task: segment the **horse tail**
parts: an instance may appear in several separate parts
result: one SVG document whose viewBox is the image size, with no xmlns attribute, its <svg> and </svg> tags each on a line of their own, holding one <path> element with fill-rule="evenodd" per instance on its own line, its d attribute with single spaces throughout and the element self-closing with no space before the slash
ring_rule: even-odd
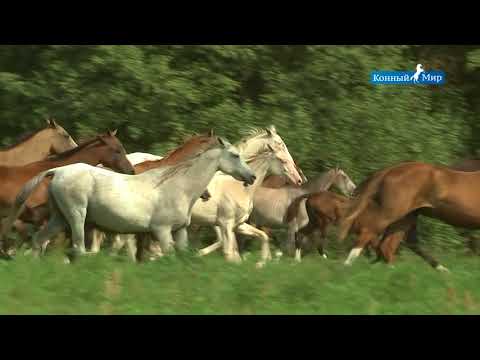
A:
<svg viewBox="0 0 480 360">
<path fill-rule="evenodd" d="M 348 234 L 353 224 L 356 219 L 360 214 L 366 208 L 368 204 L 370 199 L 377 193 L 379 186 L 385 175 L 391 168 L 387 168 L 375 174 L 369 178 L 362 184 L 359 187 L 360 192 L 352 201 L 348 207 L 345 217 L 340 221 L 338 237 L 338 241 L 343 241 Z"/>
<path fill-rule="evenodd" d="M 308 193 L 295 198 L 295 199 L 289 206 L 287 210 L 287 213 L 285 217 L 285 221 L 284 222 L 288 223 L 294 219 L 297 215 L 299 210 L 300 205 L 303 200 L 308 198 L 308 197 L 312 194 Z"/>
<path fill-rule="evenodd" d="M 49 176 L 53 177 L 56 169 L 51 169 L 41 173 L 27 182 L 23 187 L 19 193 L 16 198 L 12 209 L 0 233 L 0 240 L 3 240 L 6 235 L 10 230 L 13 224 L 25 209 L 27 200 L 33 191 L 35 191 L 45 178 Z"/>
</svg>

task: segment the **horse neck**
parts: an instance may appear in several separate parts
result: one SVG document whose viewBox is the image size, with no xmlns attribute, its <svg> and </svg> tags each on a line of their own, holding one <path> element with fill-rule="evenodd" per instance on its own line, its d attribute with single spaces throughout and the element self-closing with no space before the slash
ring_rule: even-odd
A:
<svg viewBox="0 0 480 360">
<path fill-rule="evenodd" d="M 41 130 L 41 131 L 32 136 L 26 140 L 22 142 L 11 148 L 0 151 L 0 158 L 5 160 L 12 159 L 17 159 L 15 163 L 19 164 L 21 158 L 29 158 L 30 162 L 38 161 L 46 157 L 49 153 L 51 146 L 50 135 L 49 131 Z"/>
<path fill-rule="evenodd" d="M 311 182 L 307 182 L 303 188 L 308 191 L 310 192 L 314 192 L 327 190 L 331 187 L 334 182 L 335 178 L 336 178 L 335 173 L 332 169 L 322 174 L 317 178 Z"/>
<path fill-rule="evenodd" d="M 271 159 L 261 156 L 254 159 L 248 163 L 248 164 L 255 174 L 256 178 L 255 183 L 247 187 L 247 192 L 253 195 L 256 191 L 262 184 L 267 175 L 270 165 Z"/>
<path fill-rule="evenodd" d="M 145 161 L 141 163 L 134 166 L 136 174 L 140 174 L 149 170 L 157 168 L 168 165 L 174 165 L 167 163 L 167 162 L 166 158 L 162 158 L 164 159 Z"/>
<path fill-rule="evenodd" d="M 249 158 L 253 157 L 256 155 L 265 148 L 266 140 L 259 135 L 252 138 L 242 142 L 237 143 L 236 146 L 239 152 L 243 157 L 248 159 Z"/>
<path fill-rule="evenodd" d="M 161 167 L 145 173 L 139 176 L 145 176 L 150 178 L 154 184 L 162 183 L 162 179 L 165 175 L 165 172 L 174 171 L 178 168 L 178 173 L 171 177 L 174 181 L 175 191 L 183 190 L 183 193 L 187 195 L 192 201 L 196 201 L 203 193 L 219 168 L 220 150 L 215 148 L 216 154 L 212 154 L 208 151 L 194 158 L 168 168 Z"/>
<path fill-rule="evenodd" d="M 69 156 L 64 158 L 58 159 L 50 159 L 45 161 L 52 163 L 54 167 L 58 167 L 72 164 L 77 163 L 83 163 L 94 166 L 100 164 L 102 159 L 104 155 L 104 145 L 96 146 L 91 146 L 89 145 L 75 152 L 74 152 Z M 101 165 L 107 166 L 105 163 Z"/>
</svg>

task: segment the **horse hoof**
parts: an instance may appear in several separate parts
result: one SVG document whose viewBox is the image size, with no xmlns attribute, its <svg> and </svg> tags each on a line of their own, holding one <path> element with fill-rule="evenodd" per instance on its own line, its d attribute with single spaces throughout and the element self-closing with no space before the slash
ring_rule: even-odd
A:
<svg viewBox="0 0 480 360">
<path fill-rule="evenodd" d="M 324 259 L 328 259 L 328 258 L 326 254 L 322 254 L 322 256 Z"/>
<path fill-rule="evenodd" d="M 441 272 L 447 273 L 451 273 L 450 272 L 447 268 L 442 265 L 437 265 L 437 267 L 435 269 Z"/>
<path fill-rule="evenodd" d="M 261 268 L 265 267 L 266 263 L 264 261 L 260 261 L 256 263 L 256 267 L 257 269 L 261 269 Z"/>
<path fill-rule="evenodd" d="M 283 252 L 278 250 L 278 251 L 275 252 L 275 257 L 278 258 L 282 257 L 283 256 Z"/>
</svg>

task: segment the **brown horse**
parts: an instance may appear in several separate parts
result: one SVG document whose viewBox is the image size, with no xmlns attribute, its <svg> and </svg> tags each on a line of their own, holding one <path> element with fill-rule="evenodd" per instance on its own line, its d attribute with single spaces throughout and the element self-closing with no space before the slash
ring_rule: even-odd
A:
<svg viewBox="0 0 480 360">
<path fill-rule="evenodd" d="M 480 191 L 477 185 L 480 180 L 480 172 L 465 172 L 453 170 L 447 167 L 416 162 L 410 162 L 393 166 L 376 173 L 365 181 L 349 209 L 345 218 L 341 223 L 339 239 L 344 239 L 353 225 L 360 228 L 359 235 L 355 245 L 345 263 L 349 266 L 366 245 L 371 243 L 375 248 L 379 245 L 378 238 L 385 233 L 385 237 L 392 236 L 402 239 L 415 222 L 418 214 L 441 220 L 451 225 L 471 229 L 480 228 L 480 210 L 478 206 L 480 199 Z M 361 218 L 364 213 L 372 213 L 368 222 Z M 382 253 L 393 256 L 393 252 L 388 251 L 382 243 L 383 249 Z M 436 262 L 435 268 L 439 270 L 447 269 Z M 371 210 L 369 205 L 373 201 L 376 205 L 375 209 Z M 393 257 L 387 258 L 388 263 L 393 261 Z"/>
<path fill-rule="evenodd" d="M 125 149 L 115 135 L 115 131 L 94 138 L 73 149 L 67 151 L 60 154 L 51 156 L 47 159 L 22 166 L 10 167 L 0 167 L 0 207 L 0 216 L 4 216 L 12 215 L 11 210 L 17 195 L 24 185 L 31 179 L 43 171 L 58 167 L 76 163 L 85 163 L 94 166 L 101 164 L 114 170 L 127 174 L 134 174 L 135 170 L 127 159 Z M 32 194 L 28 199 L 26 209 L 21 215 L 21 221 L 38 222 L 44 219 L 45 210 L 48 198 L 47 190 L 49 181 L 47 177 L 42 183 Z M 0 239 L 3 240 L 5 235 L 10 229 L 12 225 L 12 219 L 10 216 L 4 226 L 0 235 Z M 37 211 L 42 211 L 42 216 L 38 215 Z"/>
<path fill-rule="evenodd" d="M 439 266 L 439 262 L 432 256 L 430 254 L 419 248 L 419 244 L 417 236 L 417 217 L 421 214 L 428 216 L 430 210 L 424 209 L 411 213 L 407 219 L 403 220 L 404 226 L 408 230 L 404 231 L 398 231 L 390 234 L 386 234 L 382 240 L 378 255 L 378 260 L 382 259 L 389 263 L 393 262 L 395 253 L 399 246 L 401 241 L 405 239 L 405 245 L 411 249 L 433 267 L 435 268 Z M 450 169 L 459 171 L 470 172 L 480 171 L 480 160 L 476 159 L 464 159 L 449 166 Z M 463 231 L 462 235 L 466 237 L 470 248 L 474 247 L 474 237 L 467 235 L 468 231 Z"/>
<path fill-rule="evenodd" d="M 77 145 L 68 133 L 51 118 L 47 122 L 47 127 L 25 135 L 20 138 L 17 142 L 0 150 L 0 166 L 20 166 L 45 159 L 48 155 L 57 154 L 75 148 Z"/>
</svg>

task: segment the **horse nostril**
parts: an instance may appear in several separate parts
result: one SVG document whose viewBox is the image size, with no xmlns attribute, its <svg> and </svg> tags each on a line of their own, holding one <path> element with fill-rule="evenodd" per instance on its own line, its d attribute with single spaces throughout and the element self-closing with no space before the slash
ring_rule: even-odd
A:
<svg viewBox="0 0 480 360">
<path fill-rule="evenodd" d="M 300 185 L 302 185 L 302 180 L 298 180 L 297 184 Z"/>
<path fill-rule="evenodd" d="M 256 177 L 254 174 L 251 178 L 253 183 L 254 181 L 255 183 Z"/>
</svg>

